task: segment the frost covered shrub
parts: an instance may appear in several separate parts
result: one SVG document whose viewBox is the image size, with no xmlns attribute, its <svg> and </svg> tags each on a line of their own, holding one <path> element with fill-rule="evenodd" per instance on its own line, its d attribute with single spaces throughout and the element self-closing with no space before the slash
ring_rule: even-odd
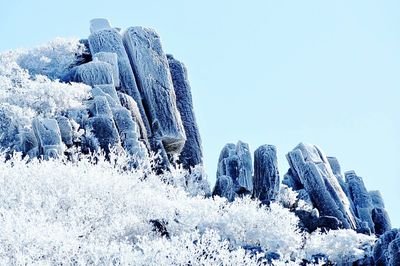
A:
<svg viewBox="0 0 400 266">
<path fill-rule="evenodd" d="M 28 71 L 31 76 L 40 75 L 44 75 L 52 79 L 61 79 L 76 61 L 76 56 L 82 54 L 85 47 L 76 39 L 71 39 L 57 38 L 44 45 L 28 50 L 17 50 L 14 54 L 15 60 L 21 68 L 28 70 Z"/>
<path fill-rule="evenodd" d="M 112 163 L 101 158 L 96 160 L 96 165 L 90 157 L 82 157 L 74 162 L 60 160 L 41 161 L 35 160 L 28 163 L 16 156 L 8 161 L 1 157 L 0 170 L 0 245 L 0 264 L 78 264 L 108 265 L 113 264 L 154 265 L 185 264 L 189 261 L 194 265 L 210 264 L 215 265 L 254 265 L 263 258 L 263 253 L 253 257 L 242 249 L 243 246 L 260 246 L 266 253 L 273 251 L 280 254 L 281 262 L 289 262 L 301 258 L 307 258 L 317 252 L 327 254 L 332 261 L 340 260 L 342 256 L 354 259 L 361 256 L 363 245 L 370 242 L 369 238 L 362 238 L 353 232 L 353 236 L 349 238 L 339 232 L 337 245 L 345 242 L 346 254 L 343 249 L 333 248 L 334 236 L 316 233 L 311 235 L 305 235 L 299 232 L 297 226 L 297 217 L 279 204 L 273 204 L 268 208 L 249 198 L 240 199 L 231 203 L 222 198 L 192 197 L 185 187 L 178 184 L 169 184 L 163 181 L 163 176 L 158 176 L 143 167 L 129 171 L 123 169 L 127 159 L 120 155 L 111 158 Z M 162 237 L 149 220 L 156 220 L 164 224 L 170 238 Z M 189 173 L 177 171 L 174 174 L 178 180 Z M 306 253 L 301 249 L 305 246 Z"/>
<path fill-rule="evenodd" d="M 318 231 L 313 232 L 309 237 L 304 248 L 305 256 L 307 259 L 311 260 L 312 256 L 318 254 L 318 253 L 326 255 L 328 259 L 333 262 L 350 263 L 356 261 L 365 257 L 365 256 L 372 255 L 372 247 L 376 240 L 375 236 L 371 236 L 357 233 L 354 230 L 346 229 L 340 230 L 332 230 L 326 233 L 322 233 Z"/>
</svg>

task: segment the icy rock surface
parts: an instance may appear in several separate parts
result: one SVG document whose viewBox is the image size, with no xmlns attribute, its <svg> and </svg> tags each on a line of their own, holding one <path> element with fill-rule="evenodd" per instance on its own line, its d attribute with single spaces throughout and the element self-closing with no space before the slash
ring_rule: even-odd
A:
<svg viewBox="0 0 400 266">
<path fill-rule="evenodd" d="M 90 21 L 90 32 L 93 33 L 103 29 L 109 29 L 111 28 L 111 24 L 110 23 L 107 19 L 101 18 L 95 18 Z"/>
<path fill-rule="evenodd" d="M 35 118 L 32 123 L 32 127 L 35 135 L 38 142 L 38 148 L 40 154 L 44 155 L 44 158 L 56 158 L 63 154 L 64 148 L 62 143 L 61 134 L 57 121 L 58 120 L 52 119 L 47 119 Z"/>
<path fill-rule="evenodd" d="M 254 187 L 253 196 L 259 199 L 264 203 L 268 203 L 275 200 L 278 195 L 279 191 L 280 184 L 280 180 L 277 161 L 276 147 L 272 145 L 264 145 L 256 149 L 254 153 L 254 178 L 253 182 Z"/>
<path fill-rule="evenodd" d="M 357 217 L 360 221 L 368 224 L 369 230 L 373 233 L 375 232 L 374 228 L 374 224 L 372 218 L 372 211 L 373 207 L 372 202 L 370 195 L 367 190 L 361 177 L 357 176 L 354 171 L 349 171 L 345 173 L 346 181 L 347 185 L 348 183 L 350 197 L 355 207 L 355 213 Z"/>
<path fill-rule="evenodd" d="M 380 236 L 374 247 L 373 254 L 375 262 L 375 265 L 382 266 L 387 266 L 400 265 L 398 264 L 393 264 L 396 260 L 396 256 L 394 256 L 396 253 L 396 247 L 397 249 L 397 253 L 400 253 L 398 242 L 400 238 L 400 229 L 391 229 Z M 392 242 L 396 240 L 397 238 L 397 243 L 390 246 Z M 398 260 L 398 254 L 397 257 Z M 399 261 L 396 262 L 399 263 Z"/>
<path fill-rule="evenodd" d="M 221 152 L 219 159 L 217 173 L 217 183 L 219 186 L 214 189 L 213 194 L 221 196 L 227 195 L 231 195 L 231 187 L 233 187 L 233 196 L 227 199 L 233 200 L 236 196 L 249 195 L 253 194 L 253 180 L 252 173 L 253 171 L 251 155 L 248 144 L 239 141 L 236 145 L 232 143 L 225 145 Z"/>
<path fill-rule="evenodd" d="M 117 54 L 116 53 L 104 52 L 100 52 L 93 55 L 94 60 L 96 60 L 110 64 L 112 68 L 112 75 L 114 83 L 114 86 L 119 87 L 120 85 L 119 75 L 118 62 Z"/>
<path fill-rule="evenodd" d="M 118 31 L 114 29 L 103 29 L 93 33 L 89 36 L 88 40 L 91 53 L 94 54 L 102 52 L 108 52 L 117 54 L 118 68 L 119 70 L 120 90 L 133 98 L 140 112 L 147 133 L 151 136 L 150 126 L 148 121 L 147 116 L 142 103 L 142 97 L 139 92 L 136 82 L 134 74 L 130 64 L 129 59 L 124 46 L 123 42 L 122 37 Z"/>
<path fill-rule="evenodd" d="M 99 61 L 93 61 L 79 66 L 74 69 L 72 77 L 74 82 L 81 82 L 91 86 L 105 84 L 113 84 L 112 70 L 112 66 L 107 63 Z"/>
<path fill-rule="evenodd" d="M 187 70 L 183 63 L 177 60 L 171 55 L 167 55 L 167 57 L 171 74 L 173 83 L 173 87 L 175 91 L 177 107 L 180 114 L 187 139 L 180 155 L 179 159 L 185 169 L 189 169 L 197 165 L 202 164 L 202 152 L 201 139 L 193 108 L 193 103 L 190 84 L 188 79 Z"/>
<path fill-rule="evenodd" d="M 163 52 L 159 36 L 154 30 L 141 27 L 130 27 L 124 33 L 123 38 L 124 44 L 130 60 L 131 65 L 137 79 L 139 89 L 143 98 L 144 105 L 146 109 L 152 132 L 155 138 L 161 140 L 166 151 L 170 154 L 179 154 L 185 144 L 186 138 L 181 118 L 176 105 L 176 99 L 166 54 Z"/>
<path fill-rule="evenodd" d="M 315 205 L 323 216 L 333 216 L 340 220 L 344 228 L 356 228 L 356 224 L 354 215 L 351 209 L 351 205 L 349 200 L 339 183 L 338 179 L 334 174 L 330 165 L 326 157 L 318 147 L 308 144 L 300 143 L 295 149 L 287 154 L 287 158 L 292 170 L 292 173 L 298 176 L 302 184 L 310 195 L 314 205 Z"/>
</svg>

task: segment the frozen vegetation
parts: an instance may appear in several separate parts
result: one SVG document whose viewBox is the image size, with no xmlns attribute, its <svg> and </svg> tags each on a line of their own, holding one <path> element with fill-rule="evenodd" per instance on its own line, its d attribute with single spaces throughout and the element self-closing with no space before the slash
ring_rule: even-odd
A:
<svg viewBox="0 0 400 266">
<path fill-rule="evenodd" d="M 334 157 L 327 157 L 318 146 L 301 143 L 286 155 L 291 168 L 283 175 L 278 171 L 276 146 L 263 144 L 252 153 L 249 145 L 241 141 L 225 145 L 219 158 L 216 184 L 212 190 L 203 171 L 201 139 L 194 112 L 190 85 L 185 65 L 174 57 L 165 53 L 158 35 L 152 28 L 132 27 L 124 31 L 114 27 L 105 19 L 93 19 L 88 39 L 74 40 L 59 39 L 37 48 L 0 52 L 0 265 L 314 265 L 332 264 L 345 265 L 400 265 L 400 234 L 398 229 L 392 229 L 380 191 L 368 191 L 361 178 L 353 170 L 342 174 L 338 160 Z"/>
</svg>

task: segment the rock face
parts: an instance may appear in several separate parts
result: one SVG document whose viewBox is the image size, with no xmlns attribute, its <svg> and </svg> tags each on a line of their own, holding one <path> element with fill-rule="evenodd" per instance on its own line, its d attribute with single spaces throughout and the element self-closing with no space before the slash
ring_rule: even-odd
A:
<svg viewBox="0 0 400 266">
<path fill-rule="evenodd" d="M 133 98 L 140 112 L 147 133 L 151 134 L 150 127 L 145 110 L 142 103 L 142 98 L 137 87 L 134 74 L 130 65 L 129 59 L 122 41 L 122 37 L 118 31 L 114 29 L 110 28 L 102 28 L 102 29 L 92 32 L 88 39 L 90 50 L 92 54 L 96 54 L 101 52 L 114 53 L 117 55 L 120 85 L 119 90 L 122 92 L 127 94 Z"/>
<path fill-rule="evenodd" d="M 362 229 L 366 224 L 368 228 L 373 234 L 375 232 L 374 228 L 374 224 L 372 218 L 372 211 L 373 207 L 371 197 L 366 189 L 364 184 L 362 178 L 357 176 L 354 171 L 349 171 L 345 173 L 346 180 L 349 190 L 350 197 L 354 205 L 355 209 L 355 213 L 358 219 L 360 220 Z"/>
<path fill-rule="evenodd" d="M 32 123 L 32 127 L 38 143 L 38 148 L 39 154 L 43 155 L 45 159 L 52 158 L 56 158 L 64 153 L 64 148 L 62 143 L 61 134 L 57 121 L 58 120 L 52 119 L 45 119 L 35 118 Z"/>
<path fill-rule="evenodd" d="M 0 109 L 0 128 L 4 133 L 0 137 L 0 146 L 5 147 L 12 147 L 11 151 L 18 151 L 31 157 L 43 156 L 45 158 L 56 157 L 65 155 L 70 159 L 73 153 L 80 150 L 85 153 L 95 152 L 103 152 L 107 155 L 113 150 L 124 151 L 132 157 L 141 158 L 154 158 L 153 170 L 161 172 L 178 163 L 190 171 L 196 166 L 203 164 L 202 155 L 201 140 L 194 113 L 191 91 L 186 69 L 183 63 L 164 53 L 158 34 L 152 29 L 137 27 L 128 28 L 121 36 L 121 29 L 113 28 L 107 19 L 97 18 L 90 21 L 90 37 L 79 41 L 83 49 L 76 56 L 76 60 L 60 77 L 63 82 L 74 82 L 83 83 L 91 87 L 91 97 L 84 101 L 82 107 L 69 109 L 57 114 L 53 119 L 35 119 L 31 128 L 18 128 L 6 110 Z M 198 175 L 199 183 L 205 182 Z"/>
<path fill-rule="evenodd" d="M 253 196 L 259 199 L 263 203 L 268 203 L 275 200 L 277 197 L 279 192 L 280 180 L 278 168 L 277 161 L 276 147 L 272 145 L 263 145 L 258 148 L 254 153 L 254 187 Z"/>
<path fill-rule="evenodd" d="M 225 145 L 221 152 L 219 159 L 217 173 L 217 185 L 213 191 L 213 195 L 225 196 L 233 194 L 233 196 L 227 198 L 232 201 L 236 196 L 251 195 L 253 191 L 252 164 L 251 155 L 248 144 L 239 141 L 236 145 L 232 143 Z"/>
<path fill-rule="evenodd" d="M 343 228 L 356 228 L 356 224 L 355 217 L 351 209 L 351 205 L 337 178 L 334 174 L 330 165 L 326 157 L 318 147 L 312 145 L 300 143 L 295 149 L 287 154 L 287 158 L 290 166 L 291 166 L 291 174 L 297 176 L 292 180 L 298 178 L 308 193 L 314 205 L 320 212 L 322 216 L 332 216 L 337 218 L 342 224 Z"/>
<path fill-rule="evenodd" d="M 202 150 L 200 134 L 198 128 L 193 108 L 193 104 L 190 86 L 185 65 L 176 59 L 171 55 L 167 55 L 170 70 L 172 78 L 174 91 L 175 91 L 177 107 L 180 114 L 187 139 L 181 153 L 180 152 L 179 160 L 182 164 L 184 168 L 189 169 L 197 165 L 202 164 Z"/>
<path fill-rule="evenodd" d="M 171 76 L 167 59 L 162 49 L 160 39 L 157 33 L 151 29 L 140 27 L 131 27 L 126 30 L 123 36 L 124 44 L 133 70 L 137 79 L 139 90 L 143 98 L 143 102 L 151 127 L 153 135 L 156 139 L 161 140 L 166 152 L 173 155 L 175 154 L 179 155 L 186 141 L 186 137 L 182 123 L 181 117 L 177 109 L 176 103 L 176 99 Z"/>
<path fill-rule="evenodd" d="M 79 66 L 74 69 L 74 74 L 72 75 L 73 81 L 77 82 L 81 82 L 91 86 L 105 84 L 113 84 L 112 70 L 112 66 L 108 63 L 97 61 L 93 61 Z"/>
<path fill-rule="evenodd" d="M 400 265 L 399 257 L 400 251 L 399 243 L 400 239 L 400 229 L 393 229 L 388 231 L 381 235 L 374 247 L 373 254 L 375 261 L 375 265 L 382 266 L 389 266 Z"/>
<path fill-rule="evenodd" d="M 372 210 L 372 220 L 374 224 L 374 226 L 375 234 L 379 236 L 380 235 L 391 229 L 391 224 L 390 219 L 385 209 L 381 208 L 375 208 L 373 209 Z"/>
</svg>

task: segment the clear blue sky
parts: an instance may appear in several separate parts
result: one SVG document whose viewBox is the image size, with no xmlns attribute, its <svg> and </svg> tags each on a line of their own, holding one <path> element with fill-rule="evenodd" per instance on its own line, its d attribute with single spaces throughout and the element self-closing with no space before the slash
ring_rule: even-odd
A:
<svg viewBox="0 0 400 266">
<path fill-rule="evenodd" d="M 280 168 L 282 177 L 288 167 L 284 155 L 301 141 L 317 144 L 329 155 L 338 157 L 344 171 L 354 169 L 363 178 L 369 190 L 378 189 L 382 192 L 394 226 L 400 227 L 400 27 L 400 2 L 396 0 L 390 1 L 348 0 L 320 1 L 119 1 L 32 1 L 28 0 L 10 1 L 1 0 L 0 21 L 0 50 L 38 45 L 59 36 L 72 37 L 86 37 L 89 33 L 89 19 L 96 17 L 108 17 L 113 25 L 124 28 L 135 25 L 151 26 L 161 34 L 165 50 L 185 62 L 188 67 L 193 93 L 196 113 L 203 141 L 205 161 L 212 183 L 215 179 L 215 171 L 220 150 L 226 142 L 235 142 L 239 139 L 249 143 L 252 150 L 263 144 L 273 144 L 278 147 Z"/>
</svg>

